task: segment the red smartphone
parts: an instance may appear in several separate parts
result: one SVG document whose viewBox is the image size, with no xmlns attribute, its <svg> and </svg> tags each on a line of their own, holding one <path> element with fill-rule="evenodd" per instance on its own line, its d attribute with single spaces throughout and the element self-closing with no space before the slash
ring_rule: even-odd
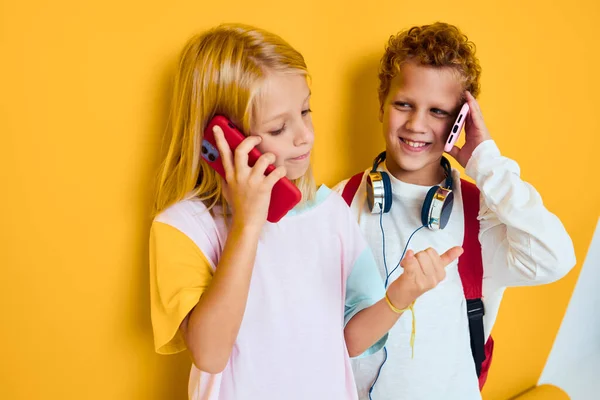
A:
<svg viewBox="0 0 600 400">
<path fill-rule="evenodd" d="M 205 161 L 218 173 L 225 179 L 225 172 L 214 136 L 213 127 L 217 125 L 222 129 L 225 138 L 233 153 L 239 144 L 246 138 L 229 119 L 223 116 L 217 115 L 210 121 L 205 130 L 201 150 L 201 154 Z M 272 190 L 267 219 L 269 222 L 276 223 L 292 209 L 295 205 L 299 203 L 302 197 L 300 190 L 286 177 L 282 177 L 274 186 Z M 253 148 L 249 153 L 248 163 L 251 168 L 261 155 L 260 150 Z M 268 175 L 276 168 L 272 165 L 268 165 L 264 175 Z"/>
</svg>

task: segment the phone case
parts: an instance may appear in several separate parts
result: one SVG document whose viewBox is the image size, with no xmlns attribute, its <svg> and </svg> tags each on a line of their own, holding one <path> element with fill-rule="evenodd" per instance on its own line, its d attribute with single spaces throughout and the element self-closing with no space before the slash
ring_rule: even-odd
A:
<svg viewBox="0 0 600 400">
<path fill-rule="evenodd" d="M 454 123 L 447 141 L 444 147 L 444 151 L 448 152 L 451 151 L 454 145 L 459 137 L 466 119 L 469 109 L 468 103 L 464 103 Z"/>
<path fill-rule="evenodd" d="M 225 179 L 225 173 L 213 132 L 213 128 L 216 124 L 223 130 L 225 138 L 233 152 L 246 137 L 236 128 L 236 126 L 224 116 L 217 115 L 210 121 L 205 130 L 201 150 L 201 154 L 205 161 L 218 173 Z M 294 206 L 300 202 L 302 196 L 300 190 L 286 177 L 282 177 L 274 186 L 272 190 L 267 219 L 269 222 L 276 223 L 291 210 Z M 251 168 L 261 155 L 259 149 L 253 148 L 249 153 L 248 163 Z M 272 165 L 268 165 L 264 175 L 268 175 L 276 168 Z"/>
</svg>

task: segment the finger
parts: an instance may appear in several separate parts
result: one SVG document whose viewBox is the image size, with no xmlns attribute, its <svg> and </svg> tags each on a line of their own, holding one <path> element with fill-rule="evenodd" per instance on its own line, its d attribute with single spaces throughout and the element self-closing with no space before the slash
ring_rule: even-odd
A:
<svg viewBox="0 0 600 400">
<path fill-rule="evenodd" d="M 439 258 L 439 254 L 438 253 L 435 249 L 430 247 L 423 251 L 426 253 L 427 253 L 432 260 L 435 260 Z"/>
<path fill-rule="evenodd" d="M 431 247 L 424 251 L 426 252 L 430 259 L 433 265 L 433 275 L 436 281 L 436 284 L 440 282 L 445 279 L 446 273 L 445 268 L 445 264 L 442 264 L 441 258 L 437 251 Z"/>
<path fill-rule="evenodd" d="M 414 251 L 409 249 L 406 253 L 400 264 L 405 271 L 410 269 L 419 268 L 418 266 L 418 262 L 414 256 Z"/>
<path fill-rule="evenodd" d="M 286 176 L 286 170 L 284 166 L 279 166 L 269 174 L 266 178 L 264 182 L 265 187 L 270 190 L 272 190 L 273 186 L 282 178 Z"/>
<path fill-rule="evenodd" d="M 249 173 L 250 168 L 248 164 L 248 153 L 263 140 L 260 136 L 249 136 L 243 140 L 235 150 L 235 160 L 234 160 L 236 171 L 238 174 L 243 171 L 246 173 Z"/>
<path fill-rule="evenodd" d="M 252 168 L 250 174 L 250 179 L 255 182 L 260 182 L 264 180 L 265 171 L 269 165 L 273 164 L 276 160 L 275 154 L 270 153 L 266 153 L 261 155 L 255 164 Z"/>
<path fill-rule="evenodd" d="M 475 112 L 469 112 L 466 118 L 464 127 L 465 131 L 465 143 L 469 143 L 475 136 L 474 133 L 480 132 L 485 130 L 485 126 L 482 120 L 477 117 Z"/>
<path fill-rule="evenodd" d="M 465 93 L 465 97 L 469 105 L 469 108 L 474 111 L 478 111 L 481 112 L 478 102 L 475 98 L 470 92 L 471 91 L 466 91 Z"/>
<path fill-rule="evenodd" d="M 459 246 L 456 246 L 451 248 L 444 253 L 440 256 L 440 259 L 442 266 L 446 267 L 459 257 L 464 252 L 463 248 Z"/>
<path fill-rule="evenodd" d="M 233 177 L 234 169 L 232 159 L 233 158 L 231 150 L 224 137 L 224 134 L 221 128 L 217 124 L 212 128 L 218 150 L 222 160 L 222 164 L 226 175 L 226 181 L 230 182 Z"/>
<path fill-rule="evenodd" d="M 476 99 L 472 95 L 469 91 L 466 91 L 466 98 L 469 105 L 470 110 L 469 115 L 470 113 L 471 119 L 475 126 L 483 128 L 484 122 L 482 112 L 480 107 Z"/>
<path fill-rule="evenodd" d="M 431 248 L 427 248 L 424 252 L 426 253 L 430 260 L 433 267 L 433 272 L 437 275 L 439 269 L 443 269 L 443 266 L 441 266 L 441 259 L 438 253 L 435 249 L 430 247 Z"/>
<path fill-rule="evenodd" d="M 457 147 L 459 146 L 454 145 L 453 148 L 447 153 L 455 159 L 458 160 L 458 156 L 461 149 L 461 148 Z"/>
<path fill-rule="evenodd" d="M 435 276 L 435 269 L 434 260 L 427 249 L 416 254 L 415 257 L 418 261 L 421 270 L 425 276 Z"/>
</svg>

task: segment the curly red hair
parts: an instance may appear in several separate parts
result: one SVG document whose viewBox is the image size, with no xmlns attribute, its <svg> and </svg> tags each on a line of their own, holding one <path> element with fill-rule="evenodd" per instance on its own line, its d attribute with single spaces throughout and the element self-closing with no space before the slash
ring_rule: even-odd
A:
<svg viewBox="0 0 600 400">
<path fill-rule="evenodd" d="M 382 108 L 388 94 L 392 80 L 400 70 L 401 65 L 408 60 L 416 60 L 422 65 L 437 67 L 450 67 L 456 70 L 463 84 L 464 89 L 470 91 L 473 96 L 477 97 L 480 91 L 480 82 L 481 68 L 478 59 L 475 54 L 476 50 L 475 44 L 455 26 L 445 23 L 437 22 L 430 25 L 416 26 L 391 36 L 385 48 L 385 52 L 380 62 L 379 77 L 379 98 Z"/>
</svg>

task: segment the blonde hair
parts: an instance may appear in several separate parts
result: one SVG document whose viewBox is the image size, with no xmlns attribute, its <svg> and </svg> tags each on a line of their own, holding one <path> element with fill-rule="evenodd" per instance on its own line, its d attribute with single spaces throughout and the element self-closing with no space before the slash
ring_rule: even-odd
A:
<svg viewBox="0 0 600 400">
<path fill-rule="evenodd" d="M 154 211 L 155 215 L 181 200 L 196 197 L 204 201 L 209 209 L 216 204 L 226 205 L 222 192 L 222 179 L 202 158 L 200 154 L 203 131 L 212 117 L 217 114 L 225 115 L 247 135 L 250 131 L 257 106 L 257 100 L 261 86 L 269 73 L 297 73 L 309 77 L 303 56 L 280 37 L 255 27 L 238 24 L 223 24 L 189 40 L 181 54 L 176 75 L 169 121 L 170 141 L 167 153 L 159 172 Z M 305 175 L 293 181 L 303 194 L 303 200 L 312 199 L 316 190 L 310 167 Z"/>
</svg>

